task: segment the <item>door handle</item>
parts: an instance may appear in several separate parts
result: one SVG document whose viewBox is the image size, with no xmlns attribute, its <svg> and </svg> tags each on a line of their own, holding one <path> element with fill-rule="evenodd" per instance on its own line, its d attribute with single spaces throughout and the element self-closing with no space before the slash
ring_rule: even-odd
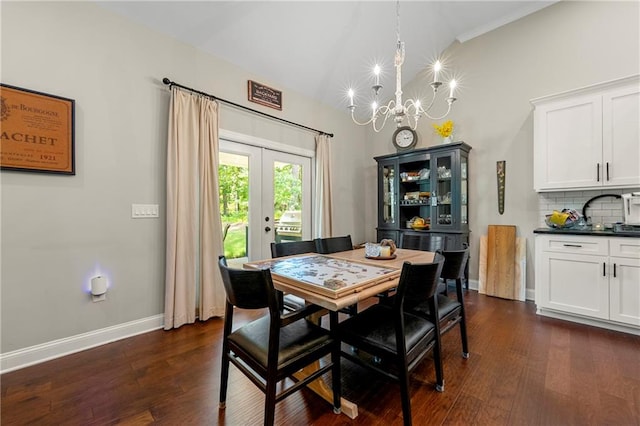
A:
<svg viewBox="0 0 640 426">
<path fill-rule="evenodd" d="M 603 276 L 606 277 L 606 264 L 607 263 L 603 262 Z"/>
<path fill-rule="evenodd" d="M 271 230 L 272 229 L 268 226 L 265 227 L 265 232 L 270 232 Z"/>
<path fill-rule="evenodd" d="M 606 180 L 608 181 L 610 180 L 609 171 L 609 162 L 606 162 Z"/>
<path fill-rule="evenodd" d="M 597 182 L 601 181 L 600 180 L 600 163 L 597 163 Z"/>
<path fill-rule="evenodd" d="M 614 263 L 613 266 L 613 274 L 614 278 L 617 278 L 616 265 L 616 263 Z"/>
<path fill-rule="evenodd" d="M 574 247 L 578 248 L 582 247 L 582 245 L 576 244 L 562 244 L 566 247 Z"/>
</svg>

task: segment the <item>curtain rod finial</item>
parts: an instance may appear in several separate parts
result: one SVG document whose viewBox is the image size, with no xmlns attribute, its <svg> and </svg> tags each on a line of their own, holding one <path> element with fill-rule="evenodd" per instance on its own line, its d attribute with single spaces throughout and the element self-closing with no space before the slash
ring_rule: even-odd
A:
<svg viewBox="0 0 640 426">
<path fill-rule="evenodd" d="M 164 79 L 162 80 L 164 84 L 169 85 L 172 83 L 170 79 L 165 77 L 166 78 L 162 78 Z"/>
</svg>

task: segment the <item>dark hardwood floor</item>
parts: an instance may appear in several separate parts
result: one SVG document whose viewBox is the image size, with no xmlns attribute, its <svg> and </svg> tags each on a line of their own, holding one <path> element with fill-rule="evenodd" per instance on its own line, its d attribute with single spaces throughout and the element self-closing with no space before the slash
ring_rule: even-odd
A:
<svg viewBox="0 0 640 426">
<path fill-rule="evenodd" d="M 434 388 L 435 375 L 432 362 L 427 360 L 413 373 L 411 382 L 413 419 L 415 425 L 640 425 L 640 337 L 536 316 L 533 304 L 492 298 L 470 291 L 466 298 L 471 356 L 465 360 L 460 356 L 461 348 L 457 328 L 444 336 L 445 393 L 437 393 Z M 1 375 L 1 425 L 136 425 L 149 424 L 172 425 L 257 425 L 262 423 L 264 398 L 262 393 L 232 365 L 226 410 L 218 411 L 221 320 L 217 319 L 170 331 L 156 331 Z M 398 385 L 375 377 L 343 360 L 343 395 L 358 404 L 359 416 L 355 419 L 333 414 L 330 405 L 306 389 L 277 404 L 276 423 L 285 425 L 401 425 L 402 419 Z"/>
</svg>

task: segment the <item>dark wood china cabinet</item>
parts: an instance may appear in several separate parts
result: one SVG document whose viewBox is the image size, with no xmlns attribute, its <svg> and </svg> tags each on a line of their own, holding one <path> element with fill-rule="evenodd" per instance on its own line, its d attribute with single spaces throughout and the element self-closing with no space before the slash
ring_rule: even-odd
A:
<svg viewBox="0 0 640 426">
<path fill-rule="evenodd" d="M 468 159 L 471 147 L 463 142 L 459 142 L 375 157 L 378 167 L 378 218 L 377 235 L 378 241 L 384 238 L 389 238 L 400 244 L 403 234 L 425 234 L 443 237 L 445 244 L 444 249 L 454 250 L 462 248 L 464 243 L 469 243 L 469 163 Z M 411 226 L 413 218 L 422 218 L 425 223 L 425 227 Z"/>
</svg>

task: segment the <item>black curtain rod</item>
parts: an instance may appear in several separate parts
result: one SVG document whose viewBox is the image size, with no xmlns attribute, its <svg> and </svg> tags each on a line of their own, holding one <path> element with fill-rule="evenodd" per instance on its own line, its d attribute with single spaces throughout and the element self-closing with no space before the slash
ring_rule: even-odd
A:
<svg viewBox="0 0 640 426">
<path fill-rule="evenodd" d="M 333 138 L 333 134 L 319 130 L 284 119 L 264 113 L 230 101 L 212 95 L 180 84 L 172 81 L 166 77 L 162 80 L 164 84 L 171 86 L 175 86 L 210 98 L 214 100 L 220 101 L 240 109 L 246 110 L 251 112 L 257 114 L 298 127 L 318 133 Z"/>
</svg>

